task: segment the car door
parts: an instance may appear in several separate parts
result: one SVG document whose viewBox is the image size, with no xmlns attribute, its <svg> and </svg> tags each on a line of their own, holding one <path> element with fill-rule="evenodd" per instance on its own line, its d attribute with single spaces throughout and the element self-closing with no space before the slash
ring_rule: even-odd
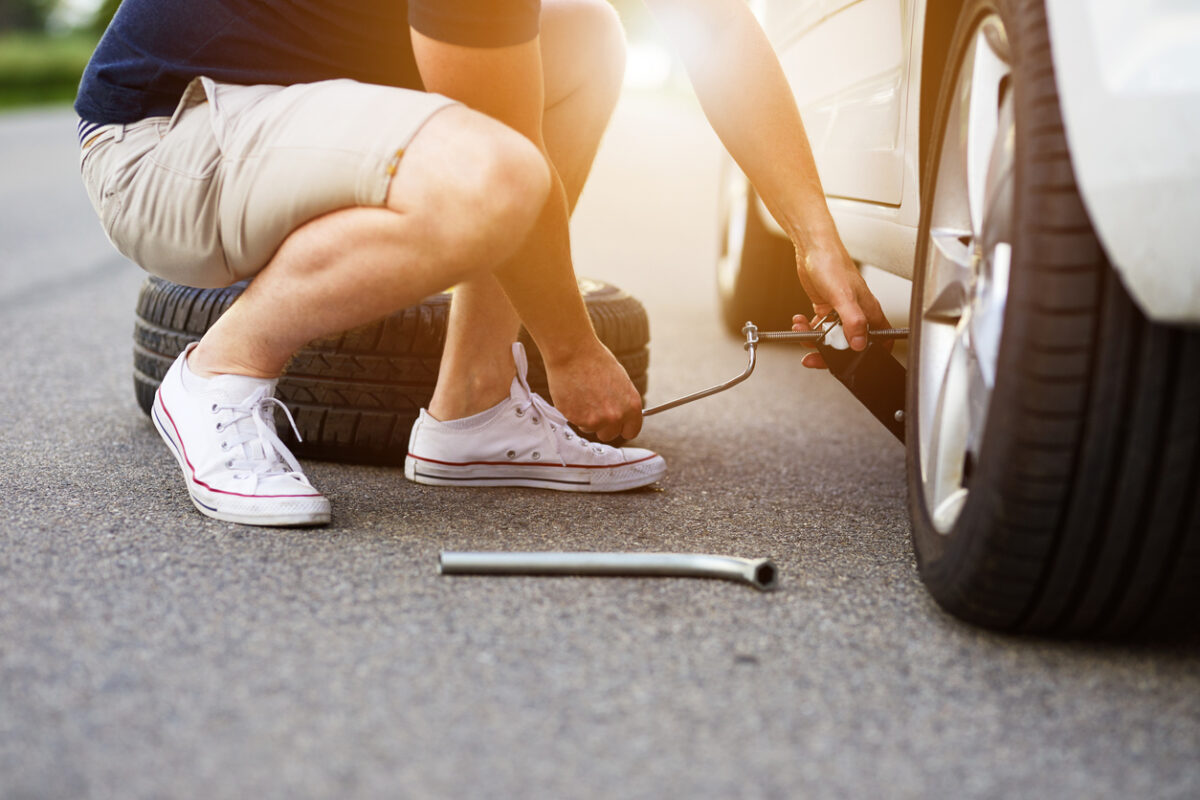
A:
<svg viewBox="0 0 1200 800">
<path fill-rule="evenodd" d="M 767 0 L 758 8 L 801 110 L 827 196 L 898 208 L 903 197 L 905 174 L 904 158 L 909 54 L 915 0 Z"/>
</svg>

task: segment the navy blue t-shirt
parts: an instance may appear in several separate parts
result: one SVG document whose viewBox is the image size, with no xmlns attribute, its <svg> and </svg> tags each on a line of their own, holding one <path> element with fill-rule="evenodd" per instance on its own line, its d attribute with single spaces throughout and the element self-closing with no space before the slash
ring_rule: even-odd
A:
<svg viewBox="0 0 1200 800">
<path fill-rule="evenodd" d="M 498 47 L 526 42 L 538 35 L 539 0 L 355 0 L 124 0 L 83 74 L 75 108 L 81 118 L 94 124 L 131 123 L 149 116 L 172 114 L 190 80 L 201 75 L 226 83 L 286 85 L 346 77 L 375 84 L 422 88 L 412 51 L 409 27 L 439 41 L 477 47 Z"/>
</svg>

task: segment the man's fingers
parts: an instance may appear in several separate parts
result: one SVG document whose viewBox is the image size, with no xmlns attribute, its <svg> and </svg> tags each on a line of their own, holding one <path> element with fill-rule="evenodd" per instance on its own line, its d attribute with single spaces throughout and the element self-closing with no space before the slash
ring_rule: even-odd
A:
<svg viewBox="0 0 1200 800">
<path fill-rule="evenodd" d="M 609 442 L 619 437 L 620 430 L 610 426 L 606 426 L 594 432 L 596 438 L 603 442 Z"/>
<path fill-rule="evenodd" d="M 807 368 L 818 369 L 826 368 L 826 365 L 822 357 L 817 353 L 807 353 L 801 361 L 802 366 Z M 795 332 L 808 332 L 812 330 L 811 323 L 809 319 L 803 315 L 798 314 L 793 316 L 792 330 Z M 803 346 L 811 348 L 816 346 L 804 341 Z"/>
<path fill-rule="evenodd" d="M 860 301 L 866 313 L 871 330 L 881 330 L 891 328 L 892 325 L 884 313 L 878 300 L 873 294 L 868 294 Z M 891 339 L 877 342 L 886 351 L 890 353 L 893 349 L 894 343 Z"/>
<path fill-rule="evenodd" d="M 817 353 L 810 353 L 805 355 L 801 362 L 801 365 L 806 368 L 815 369 L 825 369 L 827 366 L 822 357 Z"/>
<path fill-rule="evenodd" d="M 576 423 L 576 427 L 585 432 L 594 434 L 601 442 L 609 442 L 619 438 L 632 441 L 642 430 L 643 418 L 639 396 L 635 404 L 627 406 L 621 410 L 614 409 L 606 411 L 600 415 L 589 420 Z"/>
<path fill-rule="evenodd" d="M 890 328 L 891 324 L 884 313 L 881 305 L 878 300 L 873 294 L 867 293 L 860 301 L 861 306 L 865 312 L 871 329 L 876 330 Z"/>
<path fill-rule="evenodd" d="M 838 305 L 836 309 L 841 320 L 845 334 L 853 350 L 860 351 L 867 347 L 868 320 L 865 314 L 853 298 Z"/>
<path fill-rule="evenodd" d="M 638 413 L 635 417 L 628 418 L 621 432 L 621 437 L 626 440 L 634 440 L 640 432 L 642 427 L 643 419 L 640 409 Z"/>
</svg>

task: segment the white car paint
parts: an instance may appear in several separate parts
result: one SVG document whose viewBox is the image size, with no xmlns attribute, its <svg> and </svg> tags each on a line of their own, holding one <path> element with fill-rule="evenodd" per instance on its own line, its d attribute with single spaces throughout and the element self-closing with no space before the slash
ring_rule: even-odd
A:
<svg viewBox="0 0 1200 800">
<path fill-rule="evenodd" d="M 919 124 L 919 93 L 908 89 L 920 85 L 920 61 L 910 56 L 919 50 L 924 29 L 912 24 L 924 7 L 924 0 L 803 0 L 760 4 L 759 14 L 779 56 L 801 111 L 833 216 L 842 235 L 857 259 L 911 279 L 919 218 L 919 145 Z M 765 224 L 781 236 L 785 234 L 759 200 L 759 212 Z"/>
<path fill-rule="evenodd" d="M 1200 224 L 1200 0 L 1045 0 L 1067 134 L 1081 193 L 1106 251 L 1134 298 L 1150 318 L 1162 322 L 1200 324 L 1200 255 L 1195 254 Z M 926 0 L 771 0 L 754 4 L 780 57 L 802 113 L 832 212 L 846 244 L 854 258 L 911 279 L 920 213 L 920 82 Z M 759 201 L 759 215 L 779 236 L 784 234 Z"/>
<path fill-rule="evenodd" d="M 1148 316 L 1161 322 L 1200 323 L 1200 20 L 1200 1 L 1186 0 L 1046 0 L 1065 127 L 1079 185 L 1094 226 L 1123 282 Z"/>
</svg>

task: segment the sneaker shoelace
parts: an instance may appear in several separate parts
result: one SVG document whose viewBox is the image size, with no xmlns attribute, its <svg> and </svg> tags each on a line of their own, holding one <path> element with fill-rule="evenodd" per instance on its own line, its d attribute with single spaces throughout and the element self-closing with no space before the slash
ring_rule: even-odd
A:
<svg viewBox="0 0 1200 800">
<path fill-rule="evenodd" d="M 574 433 L 564 415 L 537 393 L 533 392 L 527 380 L 528 361 L 523 345 L 519 342 L 515 342 L 512 349 L 516 368 L 517 377 L 526 399 L 516 407 L 516 415 L 523 418 L 526 413 L 533 413 L 533 424 L 539 424 L 544 420 L 549 428 L 551 441 L 562 466 L 567 466 L 568 442 L 573 442 L 586 449 L 590 449 L 597 455 L 603 455 L 606 451 L 615 449 L 608 445 L 592 442 Z"/>
<path fill-rule="evenodd" d="M 230 458 L 225 466 L 254 479 L 255 489 L 262 479 L 276 476 L 289 475 L 307 485 L 307 481 L 298 462 L 279 438 L 275 430 L 273 411 L 275 407 L 282 409 L 299 442 L 301 437 L 293 417 L 284 403 L 272 396 L 268 396 L 269 387 L 263 387 L 254 391 L 246 400 L 236 404 L 214 404 L 214 411 L 231 411 L 234 417 L 217 425 L 218 433 L 233 427 L 238 435 L 224 442 L 224 448 L 230 450 L 242 446 L 243 458 Z"/>
</svg>

